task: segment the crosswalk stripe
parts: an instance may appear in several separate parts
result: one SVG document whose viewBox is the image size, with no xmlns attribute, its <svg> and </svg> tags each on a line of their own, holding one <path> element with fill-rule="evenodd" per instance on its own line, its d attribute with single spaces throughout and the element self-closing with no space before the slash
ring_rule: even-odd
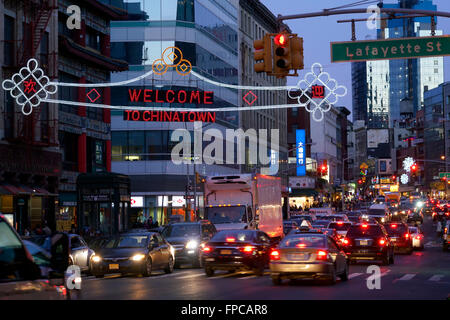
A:
<svg viewBox="0 0 450 320">
<path fill-rule="evenodd" d="M 350 274 L 348 278 L 351 279 L 359 276 L 363 274 L 364 273 L 353 273 L 351 274 Z"/>
<path fill-rule="evenodd" d="M 405 281 L 410 280 L 416 276 L 416 274 L 405 274 L 404 276 L 398 279 L 398 280 L 403 281 Z"/>
<path fill-rule="evenodd" d="M 430 278 L 427 280 L 432 281 L 440 281 L 442 277 L 443 279 L 444 275 L 438 274 L 439 275 L 434 275 Z"/>
<path fill-rule="evenodd" d="M 199 273 L 201 274 L 196 274 L 188 275 L 180 277 L 177 277 L 177 279 L 187 279 L 197 277 L 204 276 L 204 273 Z"/>
<path fill-rule="evenodd" d="M 255 275 L 251 275 L 243 277 L 241 277 L 237 279 L 245 280 L 254 278 L 258 277 Z"/>
</svg>

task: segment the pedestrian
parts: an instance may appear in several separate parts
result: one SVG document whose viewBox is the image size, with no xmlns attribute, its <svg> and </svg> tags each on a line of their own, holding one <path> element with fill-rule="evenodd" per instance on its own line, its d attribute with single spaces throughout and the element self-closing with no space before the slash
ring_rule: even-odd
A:
<svg viewBox="0 0 450 320">
<path fill-rule="evenodd" d="M 25 228 L 24 232 L 24 236 L 29 236 L 30 234 L 29 230 L 26 228 Z"/>
<path fill-rule="evenodd" d="M 51 229 L 49 228 L 47 224 L 45 224 L 43 230 L 42 228 L 43 234 L 44 234 L 48 236 L 50 236 L 52 233 Z"/>
<path fill-rule="evenodd" d="M 149 228 L 153 228 L 154 226 L 153 218 L 150 216 L 148 220 L 148 222 Z"/>
</svg>

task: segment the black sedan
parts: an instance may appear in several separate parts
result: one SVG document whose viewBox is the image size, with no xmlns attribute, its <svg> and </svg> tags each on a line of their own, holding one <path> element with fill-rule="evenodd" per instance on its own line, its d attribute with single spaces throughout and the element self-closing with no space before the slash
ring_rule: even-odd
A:
<svg viewBox="0 0 450 320">
<path fill-rule="evenodd" d="M 174 249 L 160 234 L 148 232 L 146 233 L 131 233 L 123 234 L 106 242 L 103 247 L 97 250 L 95 255 L 91 259 L 91 271 L 95 276 L 99 278 L 109 273 L 125 273 L 141 274 L 146 277 L 150 276 L 153 270 L 162 269 L 167 273 L 173 273 L 175 258 L 174 253 Z"/>
<path fill-rule="evenodd" d="M 268 235 L 261 231 L 257 230 L 224 230 L 217 233 L 204 247 L 202 257 L 206 275 L 209 277 L 214 275 L 215 270 L 226 270 L 230 271 L 245 270 L 252 270 L 257 275 L 263 275 L 265 266 L 269 263 L 269 255 L 273 244 Z"/>
</svg>

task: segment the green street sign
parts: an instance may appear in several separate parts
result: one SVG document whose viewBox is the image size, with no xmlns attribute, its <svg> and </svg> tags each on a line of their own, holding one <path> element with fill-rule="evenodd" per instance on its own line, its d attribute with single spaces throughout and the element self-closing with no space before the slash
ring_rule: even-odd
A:
<svg viewBox="0 0 450 320">
<path fill-rule="evenodd" d="M 349 62 L 375 60 L 383 60 L 413 58 L 439 56 L 443 56 L 450 55 L 450 35 L 443 36 L 421 37 L 392 39 L 370 40 L 361 41 L 333 42 L 330 43 L 331 51 L 331 62 Z"/>
<path fill-rule="evenodd" d="M 443 172 L 439 173 L 439 178 L 447 177 L 445 178 L 449 179 L 450 177 L 450 172 Z"/>
</svg>

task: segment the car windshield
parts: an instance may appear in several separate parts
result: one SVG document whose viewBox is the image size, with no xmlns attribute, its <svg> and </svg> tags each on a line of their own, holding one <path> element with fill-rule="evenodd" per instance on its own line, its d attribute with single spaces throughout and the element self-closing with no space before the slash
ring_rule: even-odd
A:
<svg viewBox="0 0 450 320">
<path fill-rule="evenodd" d="M 389 235 L 393 235 L 397 236 L 398 235 L 402 235 L 408 232 L 408 228 L 405 225 L 401 224 L 384 224 L 385 228 Z"/>
<path fill-rule="evenodd" d="M 287 237 L 283 239 L 279 246 L 281 248 L 293 248 L 298 247 L 296 248 L 310 247 L 308 248 L 314 247 L 312 248 L 324 247 L 326 242 L 325 243 L 325 238 L 323 235 L 319 235 L 315 234 L 317 235 L 297 235 L 287 236 Z"/>
<path fill-rule="evenodd" d="M 371 215 L 375 215 L 380 216 L 380 215 L 384 216 L 385 214 L 385 210 L 383 209 L 369 209 L 368 214 Z"/>
<path fill-rule="evenodd" d="M 352 225 L 351 223 L 337 222 L 333 222 L 329 224 L 328 228 L 335 229 L 337 231 L 347 231 L 350 227 Z"/>
<path fill-rule="evenodd" d="M 319 226 L 323 227 L 324 226 L 329 226 L 327 225 L 331 222 L 328 220 L 317 220 L 314 222 L 314 226 Z"/>
<path fill-rule="evenodd" d="M 200 233 L 200 228 L 199 224 L 195 223 L 196 224 L 176 224 L 170 225 L 162 231 L 163 236 L 167 238 L 172 237 L 185 237 L 198 236 Z"/>
<path fill-rule="evenodd" d="M 409 227 L 410 233 L 418 233 L 418 229 L 415 227 Z"/>
<path fill-rule="evenodd" d="M 352 238 L 362 237 L 366 236 L 373 237 L 378 237 L 384 235 L 380 226 L 372 225 L 367 225 L 367 227 L 363 227 L 363 225 L 354 225 L 349 228 L 349 229 L 347 233 L 347 237 Z"/>
<path fill-rule="evenodd" d="M 109 240 L 106 244 L 104 248 L 141 248 L 146 246 L 147 244 L 147 240 L 148 236 L 146 235 L 125 235 L 118 238 Z"/>
<path fill-rule="evenodd" d="M 254 231 L 248 230 L 224 230 L 217 233 L 216 233 L 210 241 L 213 242 L 248 242 L 253 241 L 255 233 Z"/>
<path fill-rule="evenodd" d="M 247 222 L 246 211 L 245 206 L 232 206 L 228 207 L 209 207 L 205 208 L 206 210 L 205 218 L 212 222 L 213 224 L 234 223 L 238 223 Z"/>
</svg>

